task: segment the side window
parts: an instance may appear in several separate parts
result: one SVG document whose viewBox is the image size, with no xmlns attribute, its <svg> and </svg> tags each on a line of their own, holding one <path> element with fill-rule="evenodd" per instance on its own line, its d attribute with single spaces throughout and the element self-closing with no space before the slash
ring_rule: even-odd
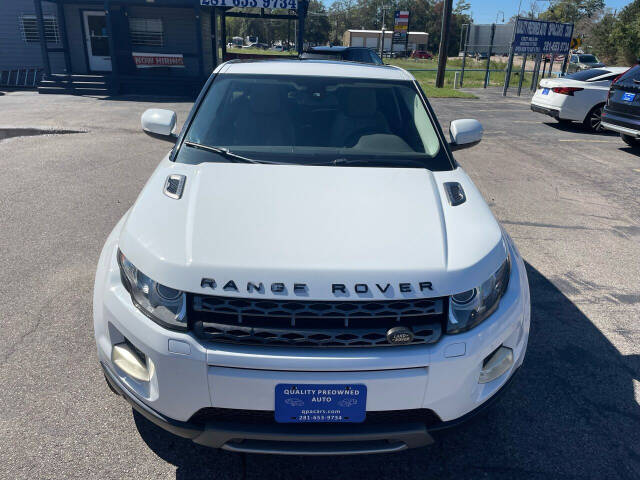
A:
<svg viewBox="0 0 640 480">
<path fill-rule="evenodd" d="M 376 65 L 382 65 L 383 63 L 379 56 L 376 52 L 370 51 L 369 52 L 372 63 Z"/>
<path fill-rule="evenodd" d="M 346 52 L 345 59 L 350 61 L 370 63 L 370 58 L 366 50 L 355 49 L 353 50 L 349 50 Z"/>
<path fill-rule="evenodd" d="M 396 91 L 399 93 L 400 109 L 402 113 L 402 117 L 407 116 L 413 118 L 413 122 L 402 122 L 406 125 L 411 125 L 410 131 L 404 131 L 404 140 L 417 152 L 423 152 L 430 156 L 435 156 L 440 148 L 440 143 L 430 118 L 418 94 L 410 88 L 401 88 Z"/>
<path fill-rule="evenodd" d="M 570 62 L 573 63 L 578 63 L 578 57 L 574 55 L 572 57 L 571 55 Z"/>
</svg>

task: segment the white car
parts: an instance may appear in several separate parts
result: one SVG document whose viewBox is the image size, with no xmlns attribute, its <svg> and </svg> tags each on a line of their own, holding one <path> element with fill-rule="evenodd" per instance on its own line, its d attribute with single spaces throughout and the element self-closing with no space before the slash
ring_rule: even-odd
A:
<svg viewBox="0 0 640 480">
<path fill-rule="evenodd" d="M 205 445 L 234 451 L 287 454 L 348 454 L 390 452 L 431 444 L 433 432 L 459 423 L 482 409 L 508 384 L 523 361 L 529 335 L 530 300 L 526 269 L 520 254 L 451 152 L 481 140 L 482 128 L 476 120 L 457 120 L 450 124 L 450 142 L 446 141 L 433 111 L 413 76 L 398 67 L 297 59 L 282 61 L 229 62 L 218 67 L 209 79 L 178 137 L 173 136 L 175 112 L 153 109 L 143 113 L 142 126 L 148 133 L 170 139 L 176 145 L 161 161 L 134 204 L 110 233 L 98 262 L 94 295 L 94 322 L 98 356 L 109 385 L 147 419 L 176 434 Z"/>
<path fill-rule="evenodd" d="M 626 71 L 628 67 L 603 67 L 580 71 L 560 78 L 546 78 L 540 81 L 540 85 L 531 101 L 531 110 L 548 115 L 561 122 L 581 122 L 585 127 L 597 132 L 602 131 L 601 118 L 602 110 L 606 102 L 610 86 L 614 79 Z"/>
</svg>

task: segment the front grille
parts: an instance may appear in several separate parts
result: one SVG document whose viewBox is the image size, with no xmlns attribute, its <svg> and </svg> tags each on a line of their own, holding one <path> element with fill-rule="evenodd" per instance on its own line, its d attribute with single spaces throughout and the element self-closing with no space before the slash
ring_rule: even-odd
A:
<svg viewBox="0 0 640 480">
<path fill-rule="evenodd" d="M 194 332 L 199 338 L 230 343 L 279 346 L 322 347 L 356 347 L 393 346 L 387 339 L 387 331 L 393 327 L 404 326 L 413 332 L 413 341 L 403 345 L 435 343 L 440 339 L 445 313 L 445 300 L 441 298 L 380 301 L 313 301 L 253 299 L 192 295 L 190 316 Z"/>
<path fill-rule="evenodd" d="M 209 422 L 217 422 L 232 423 L 242 425 L 276 425 L 273 411 L 230 409 L 210 407 L 206 407 L 198 411 L 191 417 L 190 422 L 203 425 Z M 408 410 L 372 411 L 366 413 L 364 425 L 397 425 L 409 423 L 422 423 L 429 427 L 435 426 L 442 422 L 436 413 L 429 409 L 412 409 Z M 309 423 L 304 423 L 302 428 L 309 429 Z M 290 426 L 295 424 L 286 424 Z"/>
</svg>

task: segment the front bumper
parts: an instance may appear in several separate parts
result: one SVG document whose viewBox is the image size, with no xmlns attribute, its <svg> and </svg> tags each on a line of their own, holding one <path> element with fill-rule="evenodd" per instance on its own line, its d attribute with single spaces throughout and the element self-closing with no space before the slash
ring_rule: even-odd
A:
<svg viewBox="0 0 640 480">
<path fill-rule="evenodd" d="M 206 445 L 232 450 L 269 453 L 348 454 L 393 451 L 426 445 L 433 441 L 429 432 L 458 422 L 488 403 L 506 384 L 523 361 L 528 340 L 530 316 L 529 289 L 523 262 L 515 248 L 511 245 L 512 269 L 509 287 L 496 311 L 491 317 L 471 331 L 456 335 L 445 335 L 437 344 L 420 346 L 334 349 L 245 346 L 205 343 L 189 334 L 169 331 L 156 324 L 138 310 L 121 284 L 116 258 L 116 235 L 112 234 L 101 256 L 94 295 L 94 325 L 99 359 L 113 388 L 131 402 L 135 409 L 151 421 L 176 434 Z M 367 385 L 367 418 L 386 412 L 432 412 L 436 420 L 427 422 L 398 422 L 390 424 L 327 425 L 323 424 L 241 424 L 236 422 L 194 421 L 203 410 L 214 409 L 269 413 L 274 411 L 274 388 L 279 383 L 313 383 L 334 384 L 358 382 Z M 147 383 L 130 378 L 111 361 L 113 347 L 126 339 L 146 356 L 155 365 L 153 377 Z M 501 345 L 513 349 L 513 363 L 507 371 L 488 383 L 477 383 L 483 360 Z"/>
<path fill-rule="evenodd" d="M 426 446 L 434 442 L 432 433 L 456 427 L 482 412 L 496 401 L 511 383 L 515 375 L 510 376 L 498 393 L 472 411 L 457 419 L 446 422 L 439 421 L 428 425 L 423 422 L 410 422 L 387 425 L 366 425 L 282 424 L 262 425 L 233 423 L 216 421 L 206 423 L 190 421 L 184 422 L 173 420 L 157 412 L 129 393 L 116 374 L 105 364 L 101 363 L 107 381 L 114 392 L 124 397 L 138 413 L 156 425 L 173 434 L 202 445 L 236 452 L 296 455 L 342 455 L 388 453 Z"/>
</svg>

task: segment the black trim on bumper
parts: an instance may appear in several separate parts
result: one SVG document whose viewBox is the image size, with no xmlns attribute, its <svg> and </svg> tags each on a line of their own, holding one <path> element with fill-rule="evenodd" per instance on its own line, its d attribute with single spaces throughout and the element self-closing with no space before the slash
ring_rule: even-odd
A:
<svg viewBox="0 0 640 480">
<path fill-rule="evenodd" d="M 339 455 L 385 453 L 426 446 L 435 442 L 430 433 L 458 426 L 492 405 L 511 382 L 516 371 L 492 397 L 474 410 L 459 418 L 427 427 L 424 423 L 407 423 L 394 425 L 308 424 L 303 431 L 298 425 L 276 424 L 265 425 L 259 424 L 252 425 L 213 421 L 209 421 L 203 424 L 173 420 L 160 414 L 133 396 L 114 374 L 109 367 L 101 362 L 107 382 L 114 391 L 125 398 L 137 412 L 164 430 L 202 445 L 238 452 L 302 455 Z"/>
<path fill-rule="evenodd" d="M 530 107 L 532 111 L 550 116 L 556 119 L 559 119 L 559 111 L 554 109 L 543 107 L 533 104 L 531 104 Z"/>
<path fill-rule="evenodd" d="M 640 136 L 640 117 L 632 116 L 624 116 L 617 113 L 619 112 L 612 111 L 605 107 L 601 119 L 603 123 L 621 127 L 625 130 L 632 130 L 623 132 L 628 135 L 634 135 L 636 138 Z M 604 129 L 608 129 L 605 125 Z M 619 130 L 615 130 L 613 131 L 619 132 Z"/>
<path fill-rule="evenodd" d="M 128 392 L 126 388 L 121 382 L 113 373 L 108 366 L 101 362 L 105 378 L 112 390 L 126 399 L 137 412 L 153 423 L 167 431 L 183 438 L 193 439 L 203 433 L 203 427 L 186 422 L 177 421 L 162 415 L 146 405 Z"/>
</svg>

